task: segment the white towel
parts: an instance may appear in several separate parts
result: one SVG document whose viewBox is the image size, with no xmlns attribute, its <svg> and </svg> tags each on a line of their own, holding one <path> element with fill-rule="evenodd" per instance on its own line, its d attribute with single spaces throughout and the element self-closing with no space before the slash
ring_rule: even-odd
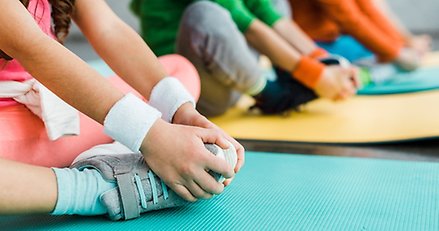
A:
<svg viewBox="0 0 439 231">
<path fill-rule="evenodd" d="M 66 135 L 79 135 L 80 129 L 79 118 L 79 114 L 76 109 L 67 104 L 48 89 L 34 79 L 31 79 L 23 82 L 13 81 L 0 81 L 0 98 L 11 98 L 18 102 L 23 104 L 28 108 L 44 122 L 47 133 L 50 140 L 55 140 Z"/>
</svg>

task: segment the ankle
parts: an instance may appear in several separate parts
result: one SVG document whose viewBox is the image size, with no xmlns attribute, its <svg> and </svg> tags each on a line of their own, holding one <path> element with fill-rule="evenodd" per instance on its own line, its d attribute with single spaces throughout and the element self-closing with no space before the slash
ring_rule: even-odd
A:
<svg viewBox="0 0 439 231">
<path fill-rule="evenodd" d="M 105 181 L 97 170 L 91 169 L 86 169 L 82 170 L 65 168 L 64 169 L 52 168 L 57 178 L 58 196 L 56 205 L 54 211 L 50 214 L 55 215 L 71 215 L 75 214 L 80 215 L 99 215 L 107 213 L 106 208 L 101 204 L 100 197 L 104 192 L 116 187 L 115 183 Z"/>
<path fill-rule="evenodd" d="M 267 78 L 263 77 L 259 78 L 258 78 L 254 85 L 246 91 L 247 94 L 251 96 L 255 96 L 259 94 L 263 91 L 266 86 L 268 81 Z"/>
</svg>

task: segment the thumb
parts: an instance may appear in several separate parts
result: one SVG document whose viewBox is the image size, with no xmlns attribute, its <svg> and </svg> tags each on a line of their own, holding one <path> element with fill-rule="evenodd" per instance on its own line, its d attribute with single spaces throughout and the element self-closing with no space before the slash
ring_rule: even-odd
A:
<svg viewBox="0 0 439 231">
<path fill-rule="evenodd" d="M 358 89 L 362 87 L 361 84 L 359 73 L 360 71 L 358 68 L 354 67 L 352 68 L 351 77 L 352 83 L 353 83 L 355 88 Z"/>
</svg>

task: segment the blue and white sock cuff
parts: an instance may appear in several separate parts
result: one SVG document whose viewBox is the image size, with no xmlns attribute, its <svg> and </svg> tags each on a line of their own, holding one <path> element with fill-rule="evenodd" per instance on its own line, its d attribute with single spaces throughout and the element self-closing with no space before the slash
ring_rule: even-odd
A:
<svg viewBox="0 0 439 231">
<path fill-rule="evenodd" d="M 191 94 L 190 94 L 179 80 L 173 77 L 166 77 L 160 81 L 156 84 L 152 90 L 150 97 L 149 104 L 154 107 L 158 109 L 162 114 L 162 119 L 168 122 L 172 122 L 173 117 L 176 112 L 180 106 L 188 102 L 190 102 L 195 108 L 195 101 Z"/>
<path fill-rule="evenodd" d="M 156 108 L 152 107 L 137 97 L 130 93 L 128 93 L 111 108 L 104 121 L 104 132 L 115 140 L 121 143 L 134 152 L 139 152 L 143 140 L 157 119 L 160 119 L 161 114 Z"/>
</svg>

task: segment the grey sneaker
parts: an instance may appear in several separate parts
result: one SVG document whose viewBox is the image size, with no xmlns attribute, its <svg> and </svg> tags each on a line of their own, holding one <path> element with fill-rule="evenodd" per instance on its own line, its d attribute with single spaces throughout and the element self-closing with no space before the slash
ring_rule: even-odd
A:
<svg viewBox="0 0 439 231">
<path fill-rule="evenodd" d="M 107 209 L 109 218 L 112 220 L 131 219 L 139 217 L 141 213 L 184 205 L 188 202 L 183 199 L 167 187 L 159 177 L 154 174 L 144 160 L 143 156 L 138 153 L 133 154 L 118 154 L 89 156 L 85 158 L 80 159 L 71 166 L 71 168 L 76 168 L 80 170 L 87 168 L 95 169 L 100 172 L 105 180 L 114 182 L 119 186 L 102 194 L 100 199 Z M 222 156 L 232 166 L 236 166 L 236 152 L 232 146 L 227 150 L 223 150 L 216 145 L 210 144 L 205 144 L 206 148 L 211 152 L 216 155 Z M 218 182 L 224 181 L 224 177 L 217 173 L 209 172 Z"/>
</svg>

